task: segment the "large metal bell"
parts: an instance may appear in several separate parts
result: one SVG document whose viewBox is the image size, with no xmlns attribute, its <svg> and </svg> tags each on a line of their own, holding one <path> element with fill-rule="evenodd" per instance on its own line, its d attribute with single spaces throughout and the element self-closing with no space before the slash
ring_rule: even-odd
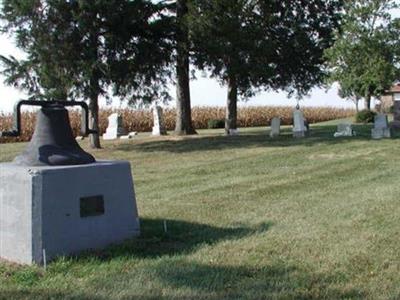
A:
<svg viewBox="0 0 400 300">
<path fill-rule="evenodd" d="M 25 150 L 13 160 L 15 164 L 28 166 L 41 166 L 78 165 L 87 164 L 95 162 L 95 158 L 90 154 L 84 151 L 75 140 L 70 124 L 68 113 L 63 102 L 25 101 L 21 104 L 35 105 L 39 105 L 43 107 L 38 111 L 35 130 L 31 140 Z M 20 112 L 18 107 L 16 120 L 17 126 L 17 130 L 3 133 L 3 135 L 16 136 L 20 134 Z M 71 102 L 66 105 L 71 105 Z"/>
</svg>

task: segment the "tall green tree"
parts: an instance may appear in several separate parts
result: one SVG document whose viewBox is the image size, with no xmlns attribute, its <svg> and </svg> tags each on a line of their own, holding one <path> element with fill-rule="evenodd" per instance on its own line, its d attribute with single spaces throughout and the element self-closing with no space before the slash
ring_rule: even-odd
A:
<svg viewBox="0 0 400 300">
<path fill-rule="evenodd" d="M 3 4 L 0 17 L 3 22 L 1 29 L 4 34 L 4 32 L 15 38 L 16 45 L 26 53 L 26 59 L 19 60 L 12 56 L 7 57 L 1 56 L 0 57 L 3 68 L 2 72 L 6 79 L 5 83 L 16 87 L 26 91 L 31 99 L 39 99 L 43 100 L 53 98 L 63 100 L 67 100 L 70 94 L 72 78 L 65 65 L 75 63 L 74 60 L 59 59 L 58 53 L 51 45 L 56 43 L 59 49 L 64 49 L 66 54 L 74 53 L 73 40 L 74 36 L 71 34 L 66 34 L 66 23 L 62 22 L 68 12 L 67 7 L 64 3 L 60 3 L 57 9 L 63 12 L 65 16 L 55 22 L 54 10 L 47 7 L 39 1 L 4 1 Z M 53 28 L 57 25 L 56 29 Z"/>
<path fill-rule="evenodd" d="M 89 101 L 90 123 L 92 128 L 98 130 L 98 100 L 100 96 L 110 97 L 110 90 L 112 95 L 124 98 L 131 102 L 141 101 L 148 102 L 156 99 L 169 97 L 166 88 L 166 74 L 170 73 L 168 67 L 172 49 L 170 31 L 172 19 L 163 13 L 165 8 L 163 3 L 156 4 L 145 0 L 98 0 L 94 1 L 84 0 L 63 1 L 59 0 L 3 0 L 1 19 L 3 23 L 2 30 L 14 36 L 17 46 L 27 53 L 27 59 L 19 61 L 12 57 L 2 57 L 3 73 L 7 78 L 6 83 L 12 84 L 26 90 L 33 98 L 60 99 L 82 98 Z M 90 138 L 91 147 L 100 148 L 99 134 L 93 134 Z"/>
<path fill-rule="evenodd" d="M 354 92 L 350 89 L 345 89 L 347 88 L 340 87 L 338 91 L 338 94 L 340 98 L 346 99 L 354 103 L 356 107 L 356 112 L 359 112 L 359 103 L 362 98 L 363 97 L 359 95 Z"/>
<path fill-rule="evenodd" d="M 201 69 L 209 71 L 211 75 L 228 87 L 225 129 L 227 134 L 237 127 L 237 104 L 238 98 L 248 98 L 260 90 L 274 90 L 283 89 L 291 93 L 305 94 L 312 87 L 322 82 L 324 73 L 321 67 L 323 63 L 323 51 L 331 45 L 332 31 L 337 25 L 341 1 L 331 0 L 326 1 L 314 0 L 199 0 L 192 0 L 190 7 L 190 35 L 194 50 L 193 63 Z"/>
<path fill-rule="evenodd" d="M 327 50 L 325 54 L 328 61 L 328 66 L 330 70 L 329 82 L 331 83 L 336 81 L 340 84 L 342 93 L 346 95 L 350 95 L 363 96 L 365 103 L 365 108 L 371 110 L 371 97 L 378 97 L 396 81 L 400 79 L 400 19 L 392 19 L 390 10 L 398 6 L 394 0 L 357 0 L 355 1 L 346 1 L 344 9 L 343 20 L 341 27 L 335 34 L 335 42 L 333 46 Z"/>
<path fill-rule="evenodd" d="M 190 25 L 188 15 L 188 0 L 176 0 L 175 7 L 175 16 L 176 20 L 175 33 L 176 51 L 175 55 L 176 87 L 176 117 L 175 134 L 182 135 L 195 134 L 196 132 L 192 124 L 190 90 L 190 78 L 189 69 L 191 44 L 189 38 L 189 31 Z"/>
</svg>

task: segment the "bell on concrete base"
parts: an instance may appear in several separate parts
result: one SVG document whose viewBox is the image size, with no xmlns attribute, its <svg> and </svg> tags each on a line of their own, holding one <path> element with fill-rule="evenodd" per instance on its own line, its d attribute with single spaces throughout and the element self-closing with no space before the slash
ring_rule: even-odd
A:
<svg viewBox="0 0 400 300">
<path fill-rule="evenodd" d="M 59 105 L 50 105 L 41 108 L 37 115 L 36 127 L 32 138 L 25 151 L 19 155 L 14 160 L 15 163 L 21 165 L 37 166 L 44 165 L 75 165 L 86 164 L 95 162 L 95 158 L 81 148 L 74 138 L 70 124 L 67 110 L 63 107 Z"/>
<path fill-rule="evenodd" d="M 73 136 L 65 106 L 79 105 L 84 109 L 82 135 L 97 132 L 88 128 L 88 107 L 84 102 L 64 101 L 39 101 L 21 100 L 16 107 L 14 130 L 0 132 L 0 136 L 19 136 L 21 132 L 21 105 L 33 105 L 42 107 L 38 114 L 35 131 L 32 138 L 25 151 L 14 159 L 14 163 L 0 163 L 0 258 L 23 264 L 44 264 L 61 255 L 74 255 L 84 250 L 102 248 L 108 245 L 132 238 L 140 234 L 140 228 L 130 164 L 126 161 L 96 161 L 93 157 L 80 148 Z"/>
</svg>

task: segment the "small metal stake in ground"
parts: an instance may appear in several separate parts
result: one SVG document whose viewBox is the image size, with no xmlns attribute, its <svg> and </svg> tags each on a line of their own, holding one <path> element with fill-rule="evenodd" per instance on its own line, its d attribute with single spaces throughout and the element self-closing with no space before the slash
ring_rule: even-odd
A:
<svg viewBox="0 0 400 300">
<path fill-rule="evenodd" d="M 167 222 L 165 219 L 163 223 L 164 227 L 164 232 L 167 233 Z"/>
<path fill-rule="evenodd" d="M 43 247 L 43 265 L 45 271 L 47 267 L 47 266 L 46 251 Z"/>
</svg>

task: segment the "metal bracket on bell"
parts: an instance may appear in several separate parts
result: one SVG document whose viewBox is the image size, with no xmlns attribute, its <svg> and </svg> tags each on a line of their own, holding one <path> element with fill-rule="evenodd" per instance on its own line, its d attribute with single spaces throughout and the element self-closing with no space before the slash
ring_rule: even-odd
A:
<svg viewBox="0 0 400 300">
<path fill-rule="evenodd" d="M 82 101 L 59 101 L 55 100 L 51 101 L 29 100 L 21 100 L 14 106 L 14 120 L 13 129 L 10 131 L 0 131 L 0 137 L 17 137 L 21 135 L 21 107 L 24 105 L 34 106 L 49 107 L 54 107 L 58 106 L 63 107 L 77 106 L 81 106 L 84 111 L 82 115 L 81 124 L 81 135 L 86 136 L 90 134 L 94 134 L 98 133 L 97 131 L 89 128 L 89 111 L 88 107 L 86 103 Z"/>
</svg>

